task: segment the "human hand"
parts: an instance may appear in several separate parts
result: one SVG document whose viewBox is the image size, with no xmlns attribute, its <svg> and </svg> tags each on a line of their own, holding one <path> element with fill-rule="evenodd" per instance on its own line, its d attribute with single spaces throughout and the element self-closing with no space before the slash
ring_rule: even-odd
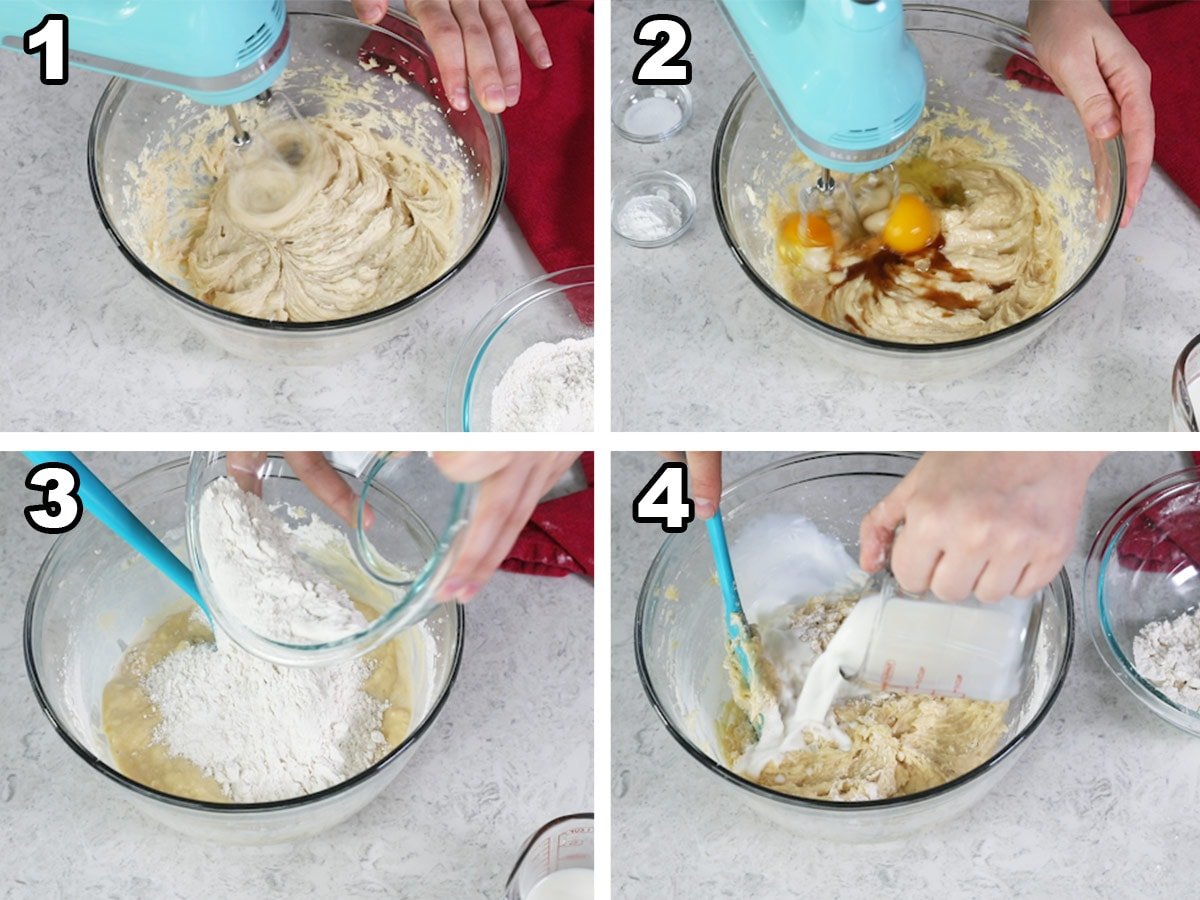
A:
<svg viewBox="0 0 1200 900">
<path fill-rule="evenodd" d="M 480 482 L 478 503 L 464 534 L 459 555 L 440 590 L 440 598 L 468 602 L 496 571 L 510 551 L 537 504 L 579 457 L 578 452 L 440 452 L 433 455 L 434 462 L 445 476 L 456 482 Z"/>
<path fill-rule="evenodd" d="M 705 520 L 711 517 L 716 511 L 722 489 L 721 456 L 720 451 L 687 451 L 687 453 L 669 452 L 661 454 L 670 461 L 686 462 L 688 470 L 689 493 L 695 504 L 695 514 L 697 518 Z"/>
<path fill-rule="evenodd" d="M 297 477 L 308 487 L 310 491 L 341 519 L 352 527 L 356 526 L 356 512 L 358 496 L 329 463 L 323 453 L 316 451 L 293 451 L 282 453 L 283 457 Z M 231 452 L 226 454 L 226 467 L 229 474 L 243 491 L 260 495 L 260 471 L 268 456 L 265 452 Z M 370 527 L 372 512 L 367 507 L 364 511 L 365 524 Z"/>
<path fill-rule="evenodd" d="M 453 108 L 462 112 L 470 106 L 467 85 L 468 72 L 480 104 L 489 112 L 498 114 L 519 101 L 521 86 L 521 70 L 517 41 L 539 69 L 548 69 L 553 63 L 540 26 L 524 0 L 408 0 L 407 9 L 419 24 L 435 56 L 446 94 Z M 352 0 L 353 9 L 360 20 L 368 24 L 378 23 L 388 11 L 388 0 Z"/>
<path fill-rule="evenodd" d="M 1030 0 L 1027 26 L 1040 65 L 1077 109 L 1090 135 L 1103 141 L 1122 133 L 1125 143 L 1128 177 L 1125 207 L 1121 219 L 1121 227 L 1128 224 L 1145 188 L 1154 154 L 1155 116 L 1150 93 L 1151 71 L 1098 0 Z"/>
<path fill-rule="evenodd" d="M 892 572 L 903 589 L 917 594 L 929 590 L 942 600 L 956 602 L 973 595 L 984 602 L 994 602 L 1010 595 L 1026 598 L 1051 582 L 1071 552 L 1088 479 L 1104 455 L 1096 453 L 926 453 L 897 487 L 866 515 L 860 527 L 860 567 L 871 573 L 884 567 L 890 548 Z"/>
</svg>

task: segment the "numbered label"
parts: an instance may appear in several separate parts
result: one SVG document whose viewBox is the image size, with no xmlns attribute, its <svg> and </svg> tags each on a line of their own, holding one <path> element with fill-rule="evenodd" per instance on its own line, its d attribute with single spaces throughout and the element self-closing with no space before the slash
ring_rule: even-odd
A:
<svg viewBox="0 0 1200 900">
<path fill-rule="evenodd" d="M 687 468 L 683 462 L 665 462 L 633 501 L 633 518 L 635 522 L 646 524 L 659 524 L 665 533 L 683 533 L 695 517 L 695 504 L 687 495 Z"/>
<path fill-rule="evenodd" d="M 66 84 L 68 79 L 67 52 L 68 21 L 66 16 L 61 14 L 47 14 L 37 26 L 24 33 L 23 48 L 26 54 L 40 56 L 40 80 L 47 85 L 59 85 Z"/>
<path fill-rule="evenodd" d="M 632 79 L 635 84 L 690 84 L 692 76 L 691 63 L 683 58 L 691 43 L 690 28 L 684 20 L 674 15 L 658 14 L 644 18 L 635 28 L 634 39 L 637 44 L 650 45 L 654 48 L 642 58 L 634 68 Z"/>
<path fill-rule="evenodd" d="M 41 494 L 41 503 L 26 507 L 24 513 L 26 520 L 37 531 L 48 534 L 61 534 L 74 528 L 83 515 L 83 505 L 77 493 L 79 486 L 78 474 L 71 466 L 61 463 L 43 463 L 30 470 L 25 481 L 25 487 Z"/>
</svg>

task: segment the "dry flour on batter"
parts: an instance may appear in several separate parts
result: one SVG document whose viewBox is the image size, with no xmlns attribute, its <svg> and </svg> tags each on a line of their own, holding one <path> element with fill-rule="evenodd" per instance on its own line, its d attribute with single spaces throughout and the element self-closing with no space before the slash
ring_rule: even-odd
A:
<svg viewBox="0 0 1200 900">
<path fill-rule="evenodd" d="M 153 737 L 174 755 L 190 760 L 234 802 L 264 802 L 311 794 L 342 782 L 377 761 L 390 746 L 380 727 L 389 702 L 372 696 L 362 689 L 373 667 L 364 659 L 318 668 L 284 667 L 261 660 L 226 641 L 220 647 L 209 642 L 193 643 L 169 654 L 150 669 L 141 685 L 162 717 Z"/>
<path fill-rule="evenodd" d="M 1157 687 L 1168 698 L 1187 708 L 1200 711 L 1200 609 L 1187 612 L 1173 619 L 1150 622 L 1141 629 L 1133 643 L 1134 663 L 1138 672 Z"/>
<path fill-rule="evenodd" d="M 297 532 L 287 529 L 261 498 L 241 490 L 232 478 L 222 477 L 209 484 L 201 497 L 199 515 L 200 548 L 208 575 L 223 606 L 257 634 L 285 643 L 310 644 L 338 639 L 365 628 L 368 621 L 354 606 L 348 593 L 330 580 L 300 555 Z M 301 527 L 323 534 L 326 542 L 345 539 L 331 526 L 314 518 L 310 524 Z"/>
<path fill-rule="evenodd" d="M 492 396 L 491 417 L 493 431 L 526 432 L 576 432 L 592 430 L 594 419 L 594 380 L 593 337 L 582 339 L 565 339 L 555 343 L 543 342 L 532 345 L 519 355 L 497 384 Z"/>
</svg>

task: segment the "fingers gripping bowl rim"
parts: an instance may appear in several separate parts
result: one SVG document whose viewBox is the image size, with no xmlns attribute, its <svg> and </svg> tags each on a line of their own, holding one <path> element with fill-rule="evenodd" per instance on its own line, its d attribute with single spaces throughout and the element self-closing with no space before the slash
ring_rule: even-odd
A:
<svg viewBox="0 0 1200 900">
<path fill-rule="evenodd" d="M 26 671 L 39 706 L 67 746 L 111 787 L 112 792 L 168 826 L 197 838 L 232 843 L 260 843 L 291 840 L 318 833 L 357 813 L 393 781 L 442 712 L 462 661 L 465 616 L 461 607 L 444 607 L 428 620 L 436 651 L 431 680 L 409 736 L 376 763 L 341 783 L 309 795 L 264 803 L 214 803 L 177 796 L 145 786 L 117 771 L 108 758 L 99 724 L 100 693 L 125 649 L 144 624 L 144 607 L 131 608 L 128 595 L 98 596 L 95 588 L 125 585 L 131 571 L 140 579 L 148 566 L 87 513 L 75 529 L 55 540 L 37 572 L 27 602 L 22 635 Z M 116 487 L 115 492 L 159 537 L 175 543 L 183 540 L 187 458 L 165 462 Z M 151 581 L 161 612 L 173 611 L 172 596 L 186 609 L 189 602 L 165 580 Z"/>
<path fill-rule="evenodd" d="M 1022 349 L 1049 326 L 1070 299 L 1083 291 L 1102 263 L 1118 231 L 1126 190 L 1126 160 L 1121 137 L 1100 143 L 1100 156 L 1090 160 L 1087 133 L 1070 103 L 1063 97 L 1026 89 L 1018 96 L 1032 106 L 1047 143 L 1045 148 L 1017 126 L 1002 123 L 1009 91 L 990 60 L 997 54 L 1014 54 L 1036 64 L 1027 31 L 987 14 L 926 4 L 905 6 L 906 26 L 923 51 L 929 80 L 929 106 L 950 103 L 986 119 L 1014 148 L 1019 147 L 1018 168 L 1037 185 L 1044 187 L 1056 156 L 1048 148 L 1055 141 L 1073 164 L 1098 163 L 1097 203 L 1075 202 L 1068 218 L 1059 210 L 1068 252 L 1056 297 L 1047 307 L 1008 327 L 986 335 L 933 344 L 907 343 L 870 337 L 843 330 L 799 309 L 775 288 L 773 251 L 763 245 L 762 216 L 739 191 L 747 185 L 762 195 L 771 186 L 753 181 L 752 171 L 768 171 L 785 148 L 769 128 L 778 119 L 757 80 L 751 75 L 736 93 L 719 126 L 712 156 L 712 187 L 718 225 L 739 266 L 759 292 L 803 326 L 801 336 L 831 359 L 887 378 L 930 379 L 958 377 L 985 369 Z M 929 47 L 945 49 L 944 53 L 930 52 Z"/>
<path fill-rule="evenodd" d="M 637 603 L 634 646 L 643 691 L 672 738 L 726 790 L 764 815 L 790 829 L 824 839 L 866 841 L 893 839 L 961 815 L 994 787 L 1015 762 L 1056 701 L 1066 677 L 1075 637 L 1070 585 L 1063 571 L 1043 593 L 1043 619 L 1038 641 L 1045 660 L 1025 676 L 1021 694 L 1009 705 L 1009 732 L 985 764 L 941 786 L 910 795 L 863 802 L 811 800 L 773 791 L 728 769 L 722 760 L 714 725 L 730 693 L 721 662 L 726 655 L 719 590 L 710 580 L 714 568 L 703 529 L 693 529 L 665 540 L 646 575 Z M 913 457 L 900 454 L 853 453 L 792 457 L 763 467 L 727 486 L 720 499 L 726 527 L 734 544 L 739 533 L 760 516 L 782 512 L 806 517 L 850 548 L 856 543 L 860 518 L 912 468 Z"/>
<path fill-rule="evenodd" d="M 122 169 L 145 144 L 147 127 L 162 127 L 161 120 L 151 119 L 138 130 L 133 121 L 141 116 L 164 115 L 170 93 L 122 79 L 112 79 L 99 100 L 89 131 L 88 174 L 93 200 L 105 229 L 138 274 L 173 300 L 172 304 L 209 336 L 232 351 L 250 355 L 256 348 L 283 356 L 290 347 L 302 350 L 287 361 L 322 362 L 394 336 L 385 327 L 400 315 L 439 293 L 462 271 L 484 243 L 501 209 L 508 170 L 507 145 L 499 118 L 483 110 L 474 100 L 466 112 L 451 111 L 441 92 L 436 64 L 416 22 L 403 14 L 389 13 L 397 24 L 368 26 L 349 16 L 318 11 L 290 11 L 294 58 L 302 60 L 306 52 L 357 84 L 375 76 L 358 67 L 357 52 L 370 39 L 382 40 L 408 58 L 414 74 L 403 87 L 405 102 L 433 100 L 446 133 L 463 141 L 463 159 L 470 159 L 469 184 L 472 211 L 463 215 L 463 241 L 452 264 L 428 285 L 377 310 L 325 322 L 270 321 L 219 309 L 193 296 L 187 287 L 158 271 L 138 248 L 146 242 L 120 212 L 129 177 Z M 303 87 L 293 87 L 320 98 L 322 86 L 303 73 Z M 335 340 L 349 349 L 338 354 L 331 345 Z M 245 343 L 246 336 L 258 336 L 258 342 Z"/>
</svg>

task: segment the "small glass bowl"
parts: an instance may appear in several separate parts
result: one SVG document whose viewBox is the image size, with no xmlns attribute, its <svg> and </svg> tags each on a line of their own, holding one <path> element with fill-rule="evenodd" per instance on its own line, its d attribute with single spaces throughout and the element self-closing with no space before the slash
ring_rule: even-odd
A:
<svg viewBox="0 0 1200 900">
<path fill-rule="evenodd" d="M 413 726 L 409 735 L 378 762 L 344 782 L 313 794 L 280 801 L 256 803 L 216 803 L 185 798 L 145 786 L 116 770 L 101 723 L 102 694 L 128 646 L 144 636 L 146 624 L 191 606 L 189 599 L 146 560 L 87 512 L 75 528 L 54 541 L 33 582 L 25 612 L 24 647 L 26 667 L 37 701 L 66 745 L 100 776 L 108 797 L 121 797 L 158 822 L 196 839 L 232 844 L 260 844 L 300 840 L 321 833 L 357 813 L 395 780 L 443 709 L 461 664 L 465 617 L 461 606 L 443 604 L 401 640 L 414 640 L 428 663 L 415 677 Z M 113 491 L 156 536 L 183 556 L 189 460 L 183 457 L 144 472 Z M 62 770 L 63 790 L 70 788 L 75 770 Z M 93 798 L 79 794 L 80 803 Z"/>
<path fill-rule="evenodd" d="M 1196 336 L 1186 345 L 1177 360 L 1172 375 L 1172 408 L 1170 430 L 1177 432 L 1200 432 L 1190 387 L 1191 382 L 1200 382 L 1200 336 Z"/>
<path fill-rule="evenodd" d="M 476 487 L 447 481 L 426 454 L 364 454 L 357 468 L 330 463 L 358 497 L 353 524 L 342 521 L 295 475 L 284 456 L 264 456 L 254 472 L 239 473 L 238 480 L 243 489 L 252 489 L 292 526 L 302 525 L 316 517 L 344 534 L 361 569 L 332 571 L 320 558 L 307 561 L 326 570 L 333 583 L 344 584 L 356 598 L 380 613 L 366 628 L 332 641 L 308 644 L 282 642 L 251 629 L 229 606 L 212 584 L 202 550 L 199 525 L 200 496 L 212 481 L 230 475 L 226 452 L 193 452 L 187 479 L 187 538 L 190 560 L 199 590 L 209 606 L 215 623 L 246 651 L 283 665 L 324 665 L 359 657 L 424 618 L 440 606 L 436 594 L 458 555 L 457 537 L 466 523 L 474 503 Z M 426 521 L 441 527 L 436 535 Z"/>
<path fill-rule="evenodd" d="M 681 132 L 690 122 L 694 110 L 690 90 L 684 85 L 640 85 L 628 80 L 620 80 L 614 89 L 611 102 L 611 117 L 613 126 L 622 137 L 635 143 L 655 143 L 665 141 Z"/>
<path fill-rule="evenodd" d="M 498 302 L 475 326 L 461 346 L 453 366 L 446 399 L 446 431 L 491 431 L 491 399 L 496 386 L 519 355 L 538 342 L 556 342 L 570 338 L 581 339 L 593 336 L 593 324 L 581 319 L 574 304 L 592 305 L 594 290 L 594 267 L 581 266 L 542 276 L 521 286 Z"/>
<path fill-rule="evenodd" d="M 651 249 L 668 245 L 679 239 L 692 225 L 696 206 L 696 196 L 690 184 L 680 177 L 668 171 L 662 170 L 644 173 L 631 177 L 613 188 L 611 207 L 612 230 L 625 241 L 635 247 Z M 660 237 L 647 239 L 622 230 L 625 226 L 621 220 L 621 216 L 631 202 L 642 197 L 655 197 L 667 201 L 678 209 L 681 219 L 679 226 L 669 234 Z"/>
<path fill-rule="evenodd" d="M 1131 694 L 1163 720 L 1192 735 L 1200 736 L 1200 713 L 1175 703 L 1138 672 L 1133 661 L 1133 639 L 1147 623 L 1176 617 L 1200 605 L 1200 571 L 1192 558 L 1182 548 L 1195 543 L 1188 536 L 1200 530 L 1200 470 L 1188 469 L 1157 479 L 1127 499 L 1107 520 L 1092 544 L 1085 567 L 1085 581 L 1089 602 L 1083 605 L 1093 643 L 1108 668 Z"/>
</svg>

